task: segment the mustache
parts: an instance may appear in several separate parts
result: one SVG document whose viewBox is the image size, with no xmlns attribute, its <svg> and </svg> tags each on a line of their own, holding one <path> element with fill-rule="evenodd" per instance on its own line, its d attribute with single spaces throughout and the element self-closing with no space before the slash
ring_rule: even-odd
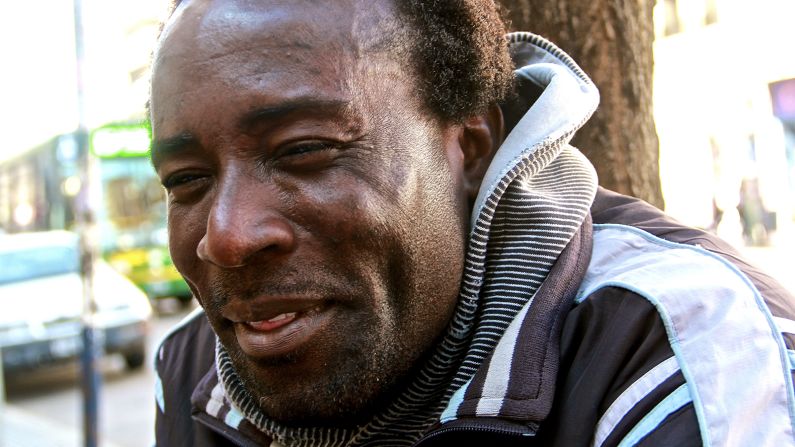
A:
<svg viewBox="0 0 795 447">
<path fill-rule="evenodd" d="M 266 271 L 219 271 L 207 283 L 204 299 L 205 305 L 218 310 L 233 299 L 246 301 L 255 299 L 262 296 L 292 296 L 339 297 L 352 296 L 356 289 L 362 290 L 357 280 L 345 276 L 333 275 L 325 269 L 311 269 L 303 272 L 293 271 L 274 273 Z"/>
</svg>

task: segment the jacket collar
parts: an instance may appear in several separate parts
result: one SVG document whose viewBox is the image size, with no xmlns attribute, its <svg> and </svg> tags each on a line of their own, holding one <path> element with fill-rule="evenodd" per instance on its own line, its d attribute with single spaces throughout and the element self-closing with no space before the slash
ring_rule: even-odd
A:
<svg viewBox="0 0 795 447">
<path fill-rule="evenodd" d="M 242 412 L 230 401 L 223 386 L 219 381 L 217 367 L 215 362 L 195 388 L 191 396 L 191 411 L 193 418 L 240 446 L 245 447 L 266 446 L 271 445 L 273 439 L 261 431 L 243 416 Z"/>
<path fill-rule="evenodd" d="M 531 157 L 536 148 L 550 145 L 557 141 L 570 141 L 573 135 L 592 115 L 599 103 L 599 92 L 591 80 L 567 54 L 546 39 L 528 32 L 510 33 L 508 37 L 512 57 L 517 68 L 515 72 L 519 91 L 535 87 L 541 92 L 540 96 L 531 98 L 521 95 L 513 101 L 521 103 L 516 107 L 502 107 L 526 111 L 518 122 L 511 130 L 497 152 L 484 177 L 472 214 L 473 225 L 481 213 L 488 197 L 494 194 L 496 186 L 504 179 L 511 169 L 523 160 Z M 529 103 L 533 105 L 528 108 L 521 106 Z"/>
<path fill-rule="evenodd" d="M 592 245 L 592 227 L 589 215 L 584 223 L 560 255 L 532 301 L 526 303 L 511 322 L 491 354 L 467 383 L 456 391 L 435 428 L 427 437 L 432 437 L 445 430 L 490 429 L 508 435 L 533 436 L 552 408 L 559 366 L 560 336 L 564 320 L 571 309 L 590 260 Z"/>
</svg>

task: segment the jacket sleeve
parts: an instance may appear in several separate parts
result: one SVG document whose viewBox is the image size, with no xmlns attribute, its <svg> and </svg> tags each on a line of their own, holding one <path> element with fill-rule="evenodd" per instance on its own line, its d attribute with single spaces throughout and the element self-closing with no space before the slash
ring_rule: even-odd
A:
<svg viewBox="0 0 795 447">
<path fill-rule="evenodd" d="M 156 386 L 155 384 L 156 408 L 155 434 L 157 447 L 186 446 L 218 446 L 231 445 L 221 437 L 191 418 L 192 410 L 191 397 L 195 388 L 202 378 L 214 365 L 215 336 L 203 312 L 198 310 L 187 317 L 168 334 L 161 343 L 155 358 Z"/>
<path fill-rule="evenodd" d="M 560 376 L 552 413 L 541 429 L 537 445 L 563 446 L 578 445 L 614 446 L 633 439 L 630 445 L 675 445 L 680 446 L 701 445 L 698 423 L 691 400 L 681 397 L 685 382 L 667 338 L 665 328 L 656 310 L 649 302 L 628 290 L 610 287 L 599 290 L 571 311 L 563 328 Z"/>
</svg>

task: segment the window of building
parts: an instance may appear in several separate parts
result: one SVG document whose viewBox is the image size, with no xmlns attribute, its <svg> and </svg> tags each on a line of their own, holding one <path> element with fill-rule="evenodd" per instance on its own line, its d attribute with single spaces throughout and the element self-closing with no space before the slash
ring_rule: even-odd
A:
<svg viewBox="0 0 795 447">
<path fill-rule="evenodd" d="M 681 31 L 681 24 L 678 12 L 677 0 L 664 0 L 665 31 L 666 36 L 678 33 Z"/>
<path fill-rule="evenodd" d="M 705 25 L 715 24 L 718 20 L 718 13 L 717 0 L 705 0 L 705 10 L 704 21 Z"/>
</svg>

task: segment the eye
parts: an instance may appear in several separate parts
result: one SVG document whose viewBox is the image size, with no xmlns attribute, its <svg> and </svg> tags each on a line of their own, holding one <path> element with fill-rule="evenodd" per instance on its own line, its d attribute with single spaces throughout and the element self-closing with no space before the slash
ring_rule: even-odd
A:
<svg viewBox="0 0 795 447">
<path fill-rule="evenodd" d="M 191 183 L 206 178 L 206 175 L 193 173 L 181 173 L 168 176 L 162 181 L 162 185 L 169 191 L 177 187 Z"/>
<path fill-rule="evenodd" d="M 205 173 L 182 171 L 167 176 L 163 179 L 162 183 L 168 194 L 169 199 L 172 204 L 187 204 L 192 203 L 201 198 L 207 190 L 210 184 L 211 176 Z"/>
<path fill-rule="evenodd" d="M 280 151 L 282 157 L 299 156 L 334 149 L 335 145 L 331 142 L 319 141 L 309 141 L 305 142 L 300 142 L 287 145 Z"/>
<path fill-rule="evenodd" d="M 276 153 L 275 160 L 278 166 L 283 169 L 301 171 L 314 171 L 323 169 L 331 164 L 339 154 L 339 144 L 334 142 L 317 140 L 319 141 L 302 141 L 288 144 L 281 147 Z"/>
</svg>

